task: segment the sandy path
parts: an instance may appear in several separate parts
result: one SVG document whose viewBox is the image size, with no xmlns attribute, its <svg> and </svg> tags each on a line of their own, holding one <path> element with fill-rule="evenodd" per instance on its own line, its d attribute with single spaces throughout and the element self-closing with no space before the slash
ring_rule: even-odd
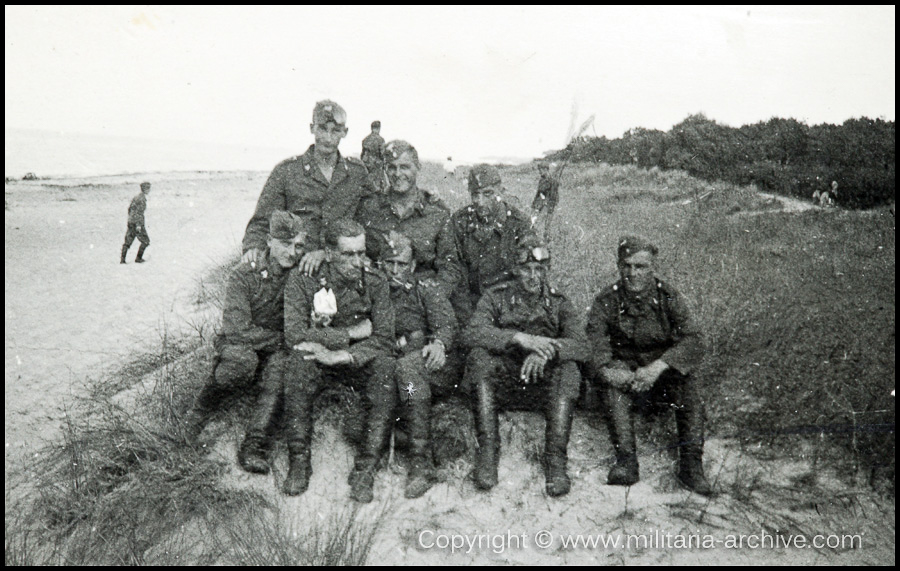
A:
<svg viewBox="0 0 900 571">
<path fill-rule="evenodd" d="M 28 451 L 55 434 L 68 397 L 81 389 L 88 376 L 120 363 L 136 351 L 158 347 L 163 330 L 180 331 L 189 326 L 197 277 L 206 269 L 236 251 L 265 175 L 232 174 L 226 175 L 148 175 L 154 184 L 148 204 L 147 223 L 152 242 L 146 253 L 148 264 L 133 264 L 138 244 L 132 245 L 127 266 L 118 264 L 119 249 L 124 235 L 128 203 L 137 190 L 138 177 L 45 181 L 45 185 L 19 183 L 6 187 L 8 206 L 5 218 L 5 419 L 7 462 L 19 452 Z M 66 190 L 52 185 L 93 185 Z"/>
</svg>

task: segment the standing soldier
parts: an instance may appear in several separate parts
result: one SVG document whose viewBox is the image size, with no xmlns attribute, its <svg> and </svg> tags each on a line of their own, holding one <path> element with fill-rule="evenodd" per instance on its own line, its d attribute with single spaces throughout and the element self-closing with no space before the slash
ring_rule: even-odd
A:
<svg viewBox="0 0 900 571">
<path fill-rule="evenodd" d="M 135 238 L 139 239 L 140 245 L 135 261 L 137 263 L 144 263 L 143 254 L 150 243 L 150 239 L 146 230 L 144 214 L 146 209 L 147 199 L 151 189 L 151 184 L 143 181 L 140 185 L 141 192 L 132 199 L 128 211 L 128 216 L 127 229 L 123 245 L 121 249 L 120 261 L 121 265 L 126 263 L 126 255 Z"/>
<path fill-rule="evenodd" d="M 433 395 L 448 395 L 458 383 L 461 366 L 449 352 L 454 342 L 456 322 L 452 307 L 443 290 L 434 279 L 415 277 L 417 263 L 413 255 L 412 242 L 405 236 L 392 231 L 381 254 L 380 263 L 389 280 L 391 299 L 395 314 L 395 353 L 398 357 L 397 372 L 397 387 L 401 405 L 401 413 L 407 422 L 410 440 L 410 467 L 404 494 L 408 498 L 419 498 L 432 486 L 434 478 L 430 441 L 431 405 Z"/>
<path fill-rule="evenodd" d="M 284 290 L 290 269 L 294 267 L 302 254 L 307 235 L 308 222 L 284 211 L 273 211 L 267 238 L 268 248 L 254 265 L 244 262 L 237 265 L 230 274 L 227 287 L 221 334 L 216 337 L 214 345 L 217 353 L 210 378 L 196 400 L 186 422 L 188 439 L 192 442 L 199 436 L 210 415 L 218 409 L 225 397 L 253 381 L 257 369 L 262 368 L 262 391 L 254 408 L 249 427 L 238 455 L 239 465 L 248 472 L 268 474 L 269 469 L 266 454 L 277 402 L 280 397 L 289 354 L 284 342 Z"/>
<path fill-rule="evenodd" d="M 531 206 L 534 213 L 534 221 L 541 221 L 541 236 L 544 241 L 548 240 L 554 211 L 558 203 L 559 182 L 552 177 L 550 173 L 550 167 L 546 162 L 542 161 L 537 164 L 540 178 L 537 192 Z"/>
<path fill-rule="evenodd" d="M 465 327 L 481 294 L 495 284 L 512 279 L 518 247 L 522 240 L 534 236 L 529 220 L 517 209 L 504 200 L 501 178 L 497 167 L 481 163 L 471 169 L 467 180 L 472 203 L 454 213 L 451 218 L 450 229 L 455 245 L 458 283 L 451 299 L 460 327 Z"/>
<path fill-rule="evenodd" d="M 579 395 L 581 377 L 576 362 L 587 359 L 587 344 L 573 307 L 566 297 L 549 286 L 546 278 L 550 258 L 548 250 L 535 241 L 529 240 L 520 245 L 515 259 L 517 280 L 497 285 L 489 289 L 480 300 L 462 339 L 472 348 L 466 361 L 465 386 L 472 391 L 479 447 L 474 475 L 476 486 L 487 491 L 497 484 L 500 442 L 497 408 L 508 405 L 518 397 L 533 408 L 537 406 L 543 410 L 546 420 L 544 463 L 547 495 L 560 497 L 570 491 L 570 480 L 567 474 L 567 451 L 574 405 Z"/>
<path fill-rule="evenodd" d="M 369 174 L 369 180 L 377 192 L 382 192 L 386 189 L 387 183 L 384 172 L 384 140 L 380 135 L 381 124 L 379 120 L 371 122 L 371 133 L 364 138 L 362 142 L 362 150 L 360 158 L 366 167 Z"/>
<path fill-rule="evenodd" d="M 329 99 L 315 103 L 310 130 L 316 140 L 304 154 L 282 161 L 272 171 L 260 195 L 255 212 L 248 224 L 242 244 L 243 254 L 242 261 L 254 263 L 258 260 L 265 246 L 265 228 L 270 213 L 277 209 L 288 211 L 311 221 L 310 234 L 312 248 L 303 256 L 298 267 L 303 273 L 312 274 L 324 258 L 324 251 L 321 247 L 321 234 L 330 222 L 342 217 L 352 217 L 363 195 L 370 192 L 365 167 L 357 161 L 343 158 L 338 149 L 339 143 L 347 134 L 346 113 L 341 106 Z"/>
<path fill-rule="evenodd" d="M 394 337 L 394 317 L 388 284 L 382 275 L 366 270 L 365 235 L 362 226 L 355 222 L 341 219 L 328 226 L 324 238 L 326 250 L 325 262 L 316 276 L 308 276 L 298 271 L 292 272 L 285 291 L 285 334 L 287 342 L 293 349 L 291 356 L 292 381 L 285 385 L 285 412 L 287 419 L 287 440 L 289 451 L 289 471 L 282 488 L 286 495 L 300 495 L 307 489 L 312 472 L 310 458 L 313 402 L 320 390 L 332 383 L 348 383 L 363 390 L 367 434 L 357 454 L 349 480 L 352 499 L 364 503 L 371 502 L 376 468 L 389 440 L 397 398 L 395 379 L 396 362 L 392 356 Z"/>
<path fill-rule="evenodd" d="M 679 441 L 680 459 L 679 481 L 683 486 L 700 494 L 709 495 L 713 492 L 702 470 L 703 424 L 703 408 L 696 382 L 690 373 L 701 359 L 703 350 L 701 336 L 684 299 L 671 285 L 658 279 L 655 273 L 657 247 L 643 238 L 629 236 L 620 240 L 617 255 L 620 280 L 603 291 L 594 299 L 587 326 L 587 335 L 593 351 L 588 371 L 603 390 L 609 430 L 617 462 L 608 473 L 608 484 L 629 486 L 639 481 L 639 474 L 632 408 L 634 404 L 667 405 L 674 409 Z"/>
<path fill-rule="evenodd" d="M 450 211 L 438 197 L 417 187 L 417 181 L 420 165 L 416 149 L 407 142 L 398 140 L 389 143 L 385 148 L 386 170 L 390 185 L 387 194 L 372 194 L 362 200 L 356 218 L 366 229 L 366 245 L 368 257 L 373 260 L 380 260 L 382 252 L 391 249 L 387 247 L 388 236 L 393 231 L 401 233 L 410 240 L 419 278 L 436 277 L 449 291 L 458 280 L 458 268 L 455 263 L 456 253 L 454 242 L 448 226 Z"/>
</svg>

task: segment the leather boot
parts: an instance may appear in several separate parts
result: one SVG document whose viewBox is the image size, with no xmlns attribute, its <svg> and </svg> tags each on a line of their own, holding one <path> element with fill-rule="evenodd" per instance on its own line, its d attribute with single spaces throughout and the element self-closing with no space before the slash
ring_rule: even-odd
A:
<svg viewBox="0 0 900 571">
<path fill-rule="evenodd" d="M 377 410 L 373 409 L 369 416 L 368 431 L 363 445 L 355 460 L 354 467 L 348 479 L 351 490 L 350 495 L 352 499 L 361 503 L 369 503 L 374 499 L 373 490 L 375 475 L 379 461 L 389 441 L 393 420 L 391 409 L 383 410 Z"/>
<path fill-rule="evenodd" d="M 498 482 L 499 449 L 500 445 L 498 413 L 496 407 L 493 388 L 487 379 L 479 379 L 476 389 L 475 408 L 474 415 L 479 446 L 476 458 L 476 464 L 473 476 L 477 487 L 483 490 L 491 490 Z"/>
<path fill-rule="evenodd" d="M 429 440 L 414 438 L 411 442 L 410 466 L 404 492 L 404 496 L 409 499 L 418 498 L 425 494 L 432 486 L 434 482 L 434 468 L 430 453 Z"/>
<path fill-rule="evenodd" d="M 211 374 L 205 385 L 196 398 L 195 401 L 184 422 L 184 436 L 187 443 L 191 445 L 195 445 L 212 414 L 218 409 L 223 396 L 223 392 L 215 383 L 214 377 Z"/>
<path fill-rule="evenodd" d="M 636 449 L 636 442 L 631 409 L 631 397 L 624 392 L 607 385 L 604 392 L 604 398 L 606 405 L 607 423 L 616 458 L 616 464 L 608 472 L 607 484 L 629 486 L 639 482 L 639 470 Z"/>
<path fill-rule="evenodd" d="M 546 420 L 544 465 L 547 495 L 554 497 L 566 495 L 570 491 L 571 483 L 567 473 L 567 447 L 569 440 L 573 415 L 574 402 L 570 399 L 558 398 L 553 403 Z"/>
<path fill-rule="evenodd" d="M 672 382 L 673 401 L 678 435 L 680 456 L 678 480 L 682 486 L 701 495 L 708 496 L 713 495 L 713 489 L 704 474 L 702 466 L 702 455 L 704 436 L 704 416 L 702 403 L 696 389 L 693 379 L 687 376 L 678 375 Z"/>
<path fill-rule="evenodd" d="M 138 250 L 137 255 L 135 261 L 137 263 L 142 263 L 146 260 L 143 259 L 143 254 L 146 249 L 147 246 L 145 244 L 141 244 Z"/>
<path fill-rule="evenodd" d="M 238 461 L 240 466 L 246 471 L 251 473 L 268 474 L 270 469 L 266 456 L 267 450 L 265 433 L 250 429 L 246 435 L 240 447 L 238 454 Z"/>
<path fill-rule="evenodd" d="M 120 260 L 120 264 L 126 264 L 126 257 L 128 249 L 128 247 L 124 245 L 123 245 L 121 249 Z"/>
<path fill-rule="evenodd" d="M 273 430 L 274 419 L 282 391 L 282 369 L 270 362 L 277 357 L 272 356 L 263 371 L 262 376 L 262 391 L 253 406 L 252 414 L 246 436 L 240 448 L 238 455 L 239 463 L 243 469 L 251 473 L 268 474 L 270 469 L 267 459 L 269 437 Z"/>
<path fill-rule="evenodd" d="M 289 454 L 289 472 L 282 485 L 282 491 L 288 495 L 299 495 L 306 491 L 312 472 L 310 458 L 310 447 L 313 422 L 312 418 L 313 408 L 313 394 L 302 390 L 296 390 L 285 394 L 285 413 L 287 420 L 285 431 Z"/>
<path fill-rule="evenodd" d="M 301 449 L 294 445 L 289 445 L 289 470 L 287 476 L 282 484 L 282 490 L 284 494 L 291 496 L 299 495 L 303 493 L 308 489 L 310 477 L 312 473 L 309 448 L 307 447 Z"/>
</svg>

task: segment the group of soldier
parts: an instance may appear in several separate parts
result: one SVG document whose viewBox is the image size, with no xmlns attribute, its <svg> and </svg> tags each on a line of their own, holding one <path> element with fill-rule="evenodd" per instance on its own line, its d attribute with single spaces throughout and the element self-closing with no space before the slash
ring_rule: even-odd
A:
<svg viewBox="0 0 900 571">
<path fill-rule="evenodd" d="M 317 102 L 310 127 L 314 142 L 304 154 L 285 160 L 274 168 L 264 187 L 242 243 L 243 257 L 229 277 L 221 334 L 216 338 L 213 371 L 186 418 L 188 439 L 194 443 L 226 396 L 257 378 L 261 386 L 237 459 L 243 470 L 268 474 L 272 441 L 280 410 L 290 467 L 281 489 L 286 495 L 300 495 L 308 488 L 312 471 L 310 455 L 313 402 L 322 389 L 333 383 L 348 384 L 362 393 L 364 427 L 349 480 L 353 500 L 372 502 L 375 475 L 399 416 L 408 435 L 409 468 L 404 493 L 409 499 L 423 496 L 436 481 L 430 430 L 432 403 L 455 394 L 471 404 L 479 443 L 472 477 L 478 489 L 489 490 L 497 484 L 500 446 L 498 411 L 506 407 L 542 410 L 546 419 L 543 465 L 548 496 L 568 494 L 567 450 L 574 409 L 584 378 L 602 391 L 616 461 L 607 478 L 610 485 L 633 485 L 639 478 L 633 419 L 634 407 L 664 405 L 674 408 L 681 452 L 679 482 L 701 495 L 713 492 L 702 470 L 703 413 L 692 371 L 702 355 L 700 337 L 681 295 L 655 275 L 656 245 L 637 237 L 622 238 L 616 251 L 621 279 L 596 296 L 584 329 L 570 300 L 547 283 L 550 252 L 534 227 L 534 221 L 504 200 L 500 172 L 485 163 L 472 168 L 467 179 L 471 203 L 452 214 L 438 198 L 417 186 L 420 161 L 415 147 L 400 139 L 363 151 L 367 165 L 341 155 L 337 146 L 347 133 L 346 112 L 335 101 Z M 537 199 L 555 206 L 559 191 L 555 185 L 539 187 Z"/>
</svg>

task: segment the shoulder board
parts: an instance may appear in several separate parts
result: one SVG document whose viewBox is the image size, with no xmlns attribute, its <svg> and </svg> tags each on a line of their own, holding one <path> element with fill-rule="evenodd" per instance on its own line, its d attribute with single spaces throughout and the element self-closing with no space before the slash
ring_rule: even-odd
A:
<svg viewBox="0 0 900 571">
<path fill-rule="evenodd" d="M 432 278 L 426 278 L 417 281 L 418 285 L 428 288 L 438 287 L 440 284 L 438 281 Z"/>
<path fill-rule="evenodd" d="M 365 169 L 365 165 L 364 164 L 360 159 L 353 157 L 344 157 L 345 160 L 348 164 Z"/>
</svg>

